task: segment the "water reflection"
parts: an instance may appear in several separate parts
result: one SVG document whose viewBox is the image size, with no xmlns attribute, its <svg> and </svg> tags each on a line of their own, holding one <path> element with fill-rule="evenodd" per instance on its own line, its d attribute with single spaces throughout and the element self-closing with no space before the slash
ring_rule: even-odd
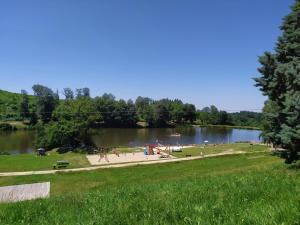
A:
<svg viewBox="0 0 300 225">
<path fill-rule="evenodd" d="M 35 132 L 33 131 L 18 131 L 16 132 L 0 132 L 0 152 L 8 152 L 12 154 L 23 153 L 30 153 L 33 151 L 35 136 Z"/>
<path fill-rule="evenodd" d="M 99 130 L 95 133 L 94 133 L 92 138 L 94 142 L 97 146 L 107 146 L 111 147 L 116 146 L 127 146 L 131 147 L 138 146 L 142 146 L 146 144 L 153 143 L 169 144 L 174 145 L 179 144 L 183 145 L 190 144 L 203 144 L 206 139 L 210 143 L 230 143 L 242 141 L 254 141 L 256 142 L 260 141 L 259 137 L 260 131 L 253 130 L 249 130 L 231 129 L 210 127 L 204 128 L 200 128 L 188 127 L 186 128 L 164 128 L 142 129 L 105 129 Z M 176 133 L 180 133 L 182 136 L 171 136 Z"/>
</svg>

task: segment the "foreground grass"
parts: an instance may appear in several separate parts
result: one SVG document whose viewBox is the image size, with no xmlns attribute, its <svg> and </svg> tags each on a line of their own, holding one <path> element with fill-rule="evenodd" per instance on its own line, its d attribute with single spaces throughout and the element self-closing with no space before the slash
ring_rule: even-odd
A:
<svg viewBox="0 0 300 225">
<path fill-rule="evenodd" d="M 97 170 L 88 172 L 66 173 L 60 173 L 56 174 L 27 176 L 5 177 L 0 177 L 0 186 L 30 183 L 50 181 L 51 183 L 51 195 L 63 195 L 67 193 L 81 193 L 86 192 L 107 186 L 125 185 L 132 184 L 140 184 L 162 182 L 172 180 L 181 180 L 190 177 L 212 175 L 221 175 L 229 173 L 234 173 L 247 171 L 253 169 L 262 170 L 270 167 L 270 165 L 281 165 L 282 162 L 278 158 L 269 156 L 269 154 L 256 153 L 258 154 L 241 155 L 221 157 L 201 160 L 196 160 L 163 164 L 136 166 L 125 168 L 114 168 Z"/>
<path fill-rule="evenodd" d="M 69 173 L 23 177 L 12 177 L 0 178 L 0 186 L 9 184 L 30 183 L 42 181 L 51 181 L 52 195 L 50 199 L 12 204 L 0 204 L 0 224 L 67 224 L 196 224 L 225 224 L 229 225 L 236 224 L 289 224 L 294 225 L 299 224 L 299 175 L 286 169 L 281 160 L 264 153 L 257 153 L 252 155 L 231 156 L 160 165 L 139 166 L 127 168 L 111 169 L 105 169 L 91 172 Z"/>
<path fill-rule="evenodd" d="M 67 160 L 72 164 L 67 168 L 74 168 L 90 166 L 84 154 L 76 153 L 71 152 L 63 154 L 59 154 L 55 151 L 52 151 L 47 153 L 50 155 L 44 157 L 40 157 L 35 154 L 30 154 L 8 155 L 0 155 L 0 172 L 9 172 L 26 171 L 45 170 L 49 170 L 53 169 L 53 164 L 60 160 Z"/>
</svg>

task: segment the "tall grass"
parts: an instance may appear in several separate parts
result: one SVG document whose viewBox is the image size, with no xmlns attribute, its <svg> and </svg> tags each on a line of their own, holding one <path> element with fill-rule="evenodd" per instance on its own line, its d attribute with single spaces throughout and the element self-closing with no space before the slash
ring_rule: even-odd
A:
<svg viewBox="0 0 300 225">
<path fill-rule="evenodd" d="M 127 184 L 115 186 L 111 185 L 82 194 L 68 194 L 47 199 L 13 204 L 0 205 L 0 224 L 6 224 L 71 225 L 80 224 L 84 225 L 107 224 L 197 224 L 206 225 L 215 224 L 234 225 L 245 224 L 249 225 L 260 224 L 264 225 L 285 224 L 296 225 L 300 222 L 299 195 L 299 182 L 296 176 L 280 172 L 269 170 L 260 171 L 256 170 L 226 174 L 219 176 L 206 176 L 196 175 L 178 180 L 170 180 L 153 183 Z"/>
</svg>

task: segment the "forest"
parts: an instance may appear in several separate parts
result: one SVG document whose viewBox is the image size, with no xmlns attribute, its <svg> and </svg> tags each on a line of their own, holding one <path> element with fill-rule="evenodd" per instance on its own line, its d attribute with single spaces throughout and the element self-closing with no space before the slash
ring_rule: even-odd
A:
<svg viewBox="0 0 300 225">
<path fill-rule="evenodd" d="M 1 125 L 0 130 L 9 129 L 13 130 L 16 128 L 8 125 L 10 121 L 21 121 L 30 127 L 37 130 L 37 146 L 42 146 L 48 149 L 63 146 L 77 146 L 83 143 L 89 144 L 88 135 L 91 129 L 103 127 L 115 128 L 162 127 L 172 127 L 180 125 L 213 125 L 236 126 L 260 127 L 262 119 L 262 114 L 253 112 L 245 112 L 228 113 L 219 109 L 214 106 L 206 107 L 201 110 L 197 110 L 194 104 L 185 103 L 178 99 L 171 100 L 167 98 L 156 100 L 146 97 L 139 96 L 135 101 L 129 100 L 118 99 L 112 94 L 105 93 L 101 96 L 91 97 L 90 88 L 81 88 L 74 90 L 65 87 L 60 93 L 42 85 L 37 84 L 32 87 L 34 95 L 30 95 L 23 89 L 20 94 L 16 94 L 3 91 L 0 92 Z"/>
</svg>

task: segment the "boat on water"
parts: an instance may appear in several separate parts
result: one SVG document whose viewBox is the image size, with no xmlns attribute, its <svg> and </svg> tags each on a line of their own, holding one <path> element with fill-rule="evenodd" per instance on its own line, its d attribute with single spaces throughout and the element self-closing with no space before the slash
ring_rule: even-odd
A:
<svg viewBox="0 0 300 225">
<path fill-rule="evenodd" d="M 176 134 L 172 134 L 169 136 L 174 137 L 180 137 L 182 135 L 179 133 L 174 133 Z"/>
</svg>

